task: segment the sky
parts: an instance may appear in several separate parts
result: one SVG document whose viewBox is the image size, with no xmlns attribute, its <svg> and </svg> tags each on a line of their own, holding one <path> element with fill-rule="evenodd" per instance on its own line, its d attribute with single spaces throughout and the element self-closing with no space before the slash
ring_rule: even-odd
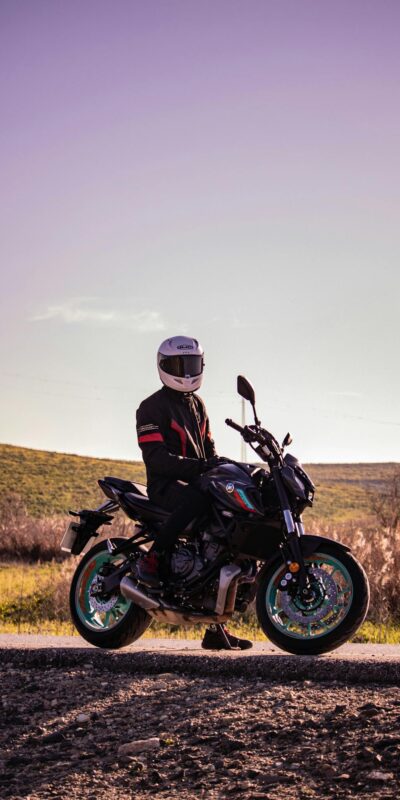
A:
<svg viewBox="0 0 400 800">
<path fill-rule="evenodd" d="M 218 452 L 239 459 L 240 437 L 224 425 L 225 416 L 240 420 L 241 406 L 236 390 L 236 374 L 246 374 L 256 389 L 258 416 L 280 438 L 291 431 L 291 451 L 305 462 L 398 461 L 400 440 L 399 315 L 399 265 L 400 6 L 397 0 L 147 0 L 58 0 L 2 0 L 0 7 L 0 227 L 0 442 L 92 456 L 139 459 L 134 412 L 142 399 L 160 388 L 155 358 L 159 342 L 175 333 L 197 337 L 205 348 L 206 364 L 201 395 L 206 403 Z"/>
</svg>

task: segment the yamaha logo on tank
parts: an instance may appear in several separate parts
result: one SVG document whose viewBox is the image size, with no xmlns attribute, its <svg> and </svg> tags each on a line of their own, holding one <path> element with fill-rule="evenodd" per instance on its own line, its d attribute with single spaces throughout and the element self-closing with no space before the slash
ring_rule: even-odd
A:
<svg viewBox="0 0 400 800">
<path fill-rule="evenodd" d="M 234 490 L 234 484 L 232 482 L 228 482 L 226 485 L 226 490 L 228 493 L 232 493 Z"/>
</svg>

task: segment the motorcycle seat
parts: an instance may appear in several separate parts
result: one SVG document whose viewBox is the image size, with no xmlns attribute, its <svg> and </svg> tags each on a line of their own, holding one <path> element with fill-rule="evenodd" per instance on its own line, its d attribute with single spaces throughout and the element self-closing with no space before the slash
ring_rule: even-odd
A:
<svg viewBox="0 0 400 800">
<path fill-rule="evenodd" d="M 125 505 L 132 511 L 137 512 L 143 520 L 152 521 L 157 521 L 155 520 L 163 521 L 169 516 L 170 512 L 152 503 L 147 496 L 139 494 L 135 491 L 129 491 L 131 492 L 126 492 L 120 502 L 122 506 Z"/>
<path fill-rule="evenodd" d="M 139 518 L 145 522 L 161 523 L 164 522 L 171 512 L 152 503 L 148 497 L 146 485 L 140 483 L 132 482 L 112 477 L 107 477 L 103 479 L 110 487 L 118 490 L 122 495 L 119 501 L 122 507 L 131 518 L 135 519 Z M 184 532 L 189 532 L 194 526 L 196 520 L 194 520 L 186 527 Z"/>
<path fill-rule="evenodd" d="M 108 485 L 124 493 L 131 492 L 139 494 L 147 498 L 147 490 L 146 485 L 121 479 L 113 477 L 105 477 L 104 480 Z"/>
<path fill-rule="evenodd" d="M 139 519 L 148 523 L 159 524 L 164 523 L 171 513 L 171 512 L 154 504 L 146 497 L 129 492 L 124 494 L 120 502 L 121 506 L 132 519 Z M 191 532 L 197 523 L 197 517 L 189 523 L 181 533 L 185 534 Z"/>
</svg>

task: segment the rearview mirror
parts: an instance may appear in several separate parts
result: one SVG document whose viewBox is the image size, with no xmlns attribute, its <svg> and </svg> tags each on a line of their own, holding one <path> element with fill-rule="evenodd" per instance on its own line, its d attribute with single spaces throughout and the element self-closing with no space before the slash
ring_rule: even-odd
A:
<svg viewBox="0 0 400 800">
<path fill-rule="evenodd" d="M 293 440 L 290 434 L 291 433 L 287 433 L 282 443 L 282 449 L 291 444 Z"/>
<path fill-rule="evenodd" d="M 251 383 L 243 376 L 239 375 L 237 378 L 237 390 L 240 395 L 245 399 L 249 401 L 254 408 L 255 405 L 255 392 L 253 387 Z"/>
</svg>

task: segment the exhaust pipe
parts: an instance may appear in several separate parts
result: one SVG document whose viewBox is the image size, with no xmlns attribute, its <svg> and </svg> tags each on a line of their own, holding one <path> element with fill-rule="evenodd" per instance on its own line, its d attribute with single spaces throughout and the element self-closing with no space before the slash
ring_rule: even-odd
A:
<svg viewBox="0 0 400 800">
<path fill-rule="evenodd" d="M 159 608 L 160 603 L 147 595 L 139 589 L 135 583 L 128 577 L 123 577 L 120 583 L 120 590 L 123 596 L 134 602 L 139 606 L 147 610 Z"/>
<path fill-rule="evenodd" d="M 242 569 L 237 565 L 233 564 L 229 564 L 222 567 L 220 571 L 219 586 L 215 609 L 216 614 L 220 615 L 224 614 L 226 606 L 228 591 L 234 579 L 240 575 Z M 234 609 L 233 608 L 228 610 L 230 611 Z M 233 598 L 234 603 L 235 598 Z"/>
</svg>

